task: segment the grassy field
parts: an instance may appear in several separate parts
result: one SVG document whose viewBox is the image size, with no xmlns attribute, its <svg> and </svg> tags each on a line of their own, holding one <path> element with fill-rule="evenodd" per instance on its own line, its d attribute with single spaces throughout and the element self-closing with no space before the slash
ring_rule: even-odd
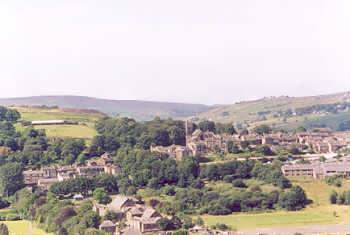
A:
<svg viewBox="0 0 350 235">
<path fill-rule="evenodd" d="M 54 235 L 52 234 L 46 233 L 46 232 L 42 230 L 35 227 L 31 222 L 27 221 L 5 221 L 4 223 L 8 226 L 10 234 L 11 235 Z"/>
<path fill-rule="evenodd" d="M 304 210 L 296 212 L 277 211 L 277 212 L 253 214 L 254 213 L 240 213 L 227 216 L 204 216 L 203 218 L 208 225 L 213 225 L 217 223 L 225 223 L 237 229 L 268 227 L 295 226 L 304 225 L 327 224 L 350 224 L 350 207 L 348 206 L 331 205 L 328 200 L 330 192 L 333 190 L 339 191 L 350 190 L 350 181 L 344 181 L 342 187 L 338 188 L 327 185 L 324 181 L 311 179 L 300 178 L 298 179 L 292 179 L 293 183 L 302 186 L 305 190 L 309 199 L 313 200 L 313 203 Z"/>
<path fill-rule="evenodd" d="M 53 137 L 63 137 L 82 138 L 88 140 L 92 139 L 96 134 L 94 127 L 95 122 L 103 115 L 98 114 L 88 113 L 64 112 L 59 109 L 51 109 L 29 108 L 25 108 L 20 107 L 16 108 L 22 115 L 21 121 L 47 120 L 55 120 L 60 119 L 75 121 L 79 122 L 79 125 L 61 125 L 39 126 L 34 127 L 40 129 L 45 129 L 48 136 Z M 19 131 L 22 131 L 24 128 L 20 123 L 16 126 Z"/>
</svg>

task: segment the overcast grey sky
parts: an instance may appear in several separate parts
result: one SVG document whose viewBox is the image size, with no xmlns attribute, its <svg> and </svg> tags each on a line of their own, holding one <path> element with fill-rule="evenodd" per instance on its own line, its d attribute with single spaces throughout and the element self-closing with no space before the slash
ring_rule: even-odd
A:
<svg viewBox="0 0 350 235">
<path fill-rule="evenodd" d="M 237 101 L 275 95 L 288 95 L 295 96 L 319 94 L 350 90 L 350 0 L 150 0 L 98 0 L 94 1 L 62 0 L 0 0 L 0 65 L 1 97 L 8 97 L 38 95 L 57 95 L 61 94 L 84 95 L 117 99 L 137 99 L 207 103 L 230 103 Z"/>
</svg>

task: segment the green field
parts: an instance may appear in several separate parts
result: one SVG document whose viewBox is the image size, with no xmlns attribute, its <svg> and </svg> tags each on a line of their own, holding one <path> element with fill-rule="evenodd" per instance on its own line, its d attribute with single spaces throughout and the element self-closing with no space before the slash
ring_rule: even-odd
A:
<svg viewBox="0 0 350 235">
<path fill-rule="evenodd" d="M 300 178 L 298 179 L 292 179 L 293 183 L 302 186 L 305 190 L 309 199 L 313 200 L 313 203 L 304 210 L 296 212 L 279 211 L 268 213 L 241 213 L 225 216 L 204 216 L 203 218 L 208 225 L 213 225 L 217 223 L 224 223 L 238 229 L 272 227 L 308 225 L 323 224 L 350 224 L 350 207 L 348 206 L 331 205 L 328 200 L 330 192 L 333 190 L 339 191 L 350 190 L 350 181 L 344 181 L 342 187 L 338 188 L 327 185 L 324 181 L 311 179 Z"/>
<path fill-rule="evenodd" d="M 22 115 L 21 121 L 47 120 L 68 120 L 75 121 L 79 122 L 79 125 L 55 125 L 37 126 L 34 128 L 41 129 L 46 129 L 46 134 L 50 137 L 60 137 L 65 138 L 69 137 L 74 138 L 82 138 L 87 140 L 91 140 L 96 134 L 94 127 L 95 122 L 103 115 L 101 114 L 87 113 L 69 112 L 65 112 L 59 109 L 52 109 L 30 108 L 24 108 L 20 107 L 16 108 Z M 19 131 L 22 131 L 24 128 L 20 123 L 16 126 Z"/>
<path fill-rule="evenodd" d="M 52 234 L 46 233 L 46 232 L 34 226 L 31 222 L 27 221 L 5 221 L 4 223 L 8 226 L 10 234 L 11 235 L 54 235 Z"/>
</svg>

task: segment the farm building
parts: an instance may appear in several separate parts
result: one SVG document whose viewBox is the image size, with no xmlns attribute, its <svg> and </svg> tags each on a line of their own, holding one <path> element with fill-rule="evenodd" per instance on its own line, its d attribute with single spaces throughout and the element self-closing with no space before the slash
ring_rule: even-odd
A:
<svg viewBox="0 0 350 235">
<path fill-rule="evenodd" d="M 75 121 L 61 120 L 39 120 L 37 121 L 33 121 L 29 123 L 32 125 L 75 125 L 79 124 L 79 123 Z"/>
</svg>

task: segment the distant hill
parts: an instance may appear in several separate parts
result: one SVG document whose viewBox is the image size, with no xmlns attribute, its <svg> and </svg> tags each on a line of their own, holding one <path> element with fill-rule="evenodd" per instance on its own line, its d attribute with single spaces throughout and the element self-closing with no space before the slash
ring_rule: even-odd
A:
<svg viewBox="0 0 350 235">
<path fill-rule="evenodd" d="M 174 103 L 168 102 L 153 102 L 147 101 L 125 100 L 115 100 L 101 99 L 89 97 L 77 96 L 37 96 L 33 97 L 13 98 L 0 99 L 0 105 L 9 106 L 36 106 L 40 105 L 53 106 L 58 106 L 61 108 L 84 109 L 95 110 L 114 116 L 118 115 L 121 116 L 126 116 L 134 118 L 138 120 L 148 120 L 158 116 L 162 118 L 183 118 L 197 115 L 210 109 L 210 107 L 205 105 L 197 104 Z"/>
<path fill-rule="evenodd" d="M 114 116 L 126 116 L 134 118 L 141 121 L 153 119 L 154 117 L 182 119 L 189 118 L 193 118 L 197 121 L 207 119 L 219 122 L 230 122 L 250 128 L 262 124 L 266 124 L 279 129 L 293 129 L 299 126 L 313 127 L 322 126 L 328 126 L 335 130 L 339 129 L 340 124 L 344 127 L 350 127 L 350 92 L 336 93 L 336 94 L 303 97 L 291 97 L 287 96 L 262 98 L 258 100 L 240 102 L 230 105 L 220 105 L 210 106 L 199 104 L 192 104 L 165 102 L 159 102 L 128 100 L 112 100 L 78 96 L 42 96 L 18 98 L 0 99 L 0 105 L 11 106 L 36 106 L 40 105 L 53 106 L 59 106 L 62 110 L 66 109 L 70 111 L 77 109 L 77 112 L 92 112 L 96 110 L 103 113 Z"/>
<path fill-rule="evenodd" d="M 239 102 L 231 105 L 225 105 L 216 107 L 209 110 L 198 115 L 197 119 L 209 119 L 220 122 L 231 122 L 243 124 L 248 126 L 254 126 L 262 124 L 267 124 L 276 128 L 291 129 L 302 125 L 311 126 L 330 126 L 334 129 L 338 129 L 335 127 L 342 122 L 350 121 L 350 92 L 345 92 L 335 94 L 304 97 L 290 97 L 286 96 L 276 97 L 270 97 L 252 101 Z"/>
</svg>

